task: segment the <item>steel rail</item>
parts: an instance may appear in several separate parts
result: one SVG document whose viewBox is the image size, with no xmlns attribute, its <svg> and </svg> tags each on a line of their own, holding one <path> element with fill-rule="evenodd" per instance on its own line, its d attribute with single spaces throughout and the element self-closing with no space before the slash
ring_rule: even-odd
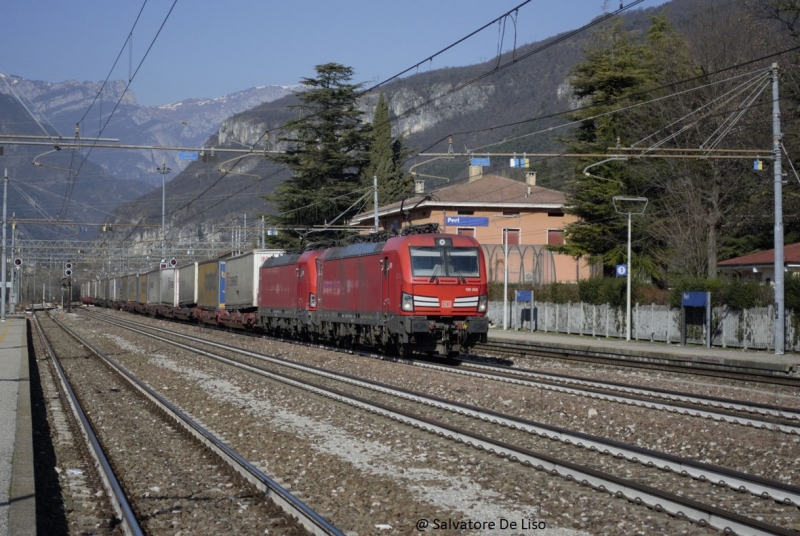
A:
<svg viewBox="0 0 800 536">
<path fill-rule="evenodd" d="M 114 473 L 79 401 L 71 386 L 50 342 L 43 330 L 35 313 L 33 313 L 32 320 L 37 332 L 56 371 L 63 390 L 67 395 L 67 400 L 74 416 L 80 424 L 80 429 L 89 448 L 90 453 L 94 459 L 107 494 L 118 518 L 121 522 L 123 533 L 135 536 L 143 535 L 144 533 L 122 488 Z"/>
<path fill-rule="evenodd" d="M 702 418 L 706 418 L 737 425 L 748 426 L 795 435 L 800 435 L 800 424 L 791 424 L 775 422 L 744 415 L 699 408 L 689 404 L 702 402 L 691 402 L 692 395 L 684 395 L 683 399 L 670 402 L 661 402 L 640 396 L 631 396 L 617 395 L 599 390 L 599 388 L 587 388 L 570 387 L 558 382 L 505 376 L 461 369 L 456 367 L 427 363 L 415 362 L 416 366 L 446 371 L 457 374 L 521 385 L 526 385 L 557 392 L 646 408 L 659 410 Z M 789 409 L 783 408 L 786 413 L 792 412 L 793 416 L 786 416 L 782 418 L 797 420 L 800 414 Z M 740 401 L 739 406 L 743 408 L 752 407 Z M 757 410 L 741 409 L 754 414 Z M 640 393 L 647 393 L 646 389 L 640 387 Z M 697 400 L 703 399 L 698 395 Z"/>
<path fill-rule="evenodd" d="M 756 496 L 767 498 L 786 504 L 800 505 L 800 487 L 790 485 L 764 478 L 636 446 L 517 417 L 412 391 L 333 372 L 317 367 L 295 363 L 281 358 L 267 355 L 154 327 L 146 326 L 151 330 L 233 352 L 320 376 L 365 388 L 494 423 L 592 450 L 694 478 L 738 491 L 746 491 Z M 231 364 L 261 375 L 289 383 L 297 381 L 282 375 L 262 370 L 209 352 L 95 315 L 90 315 L 97 319 L 174 346 Z"/>
<path fill-rule="evenodd" d="M 215 452 L 242 476 L 254 485 L 287 513 L 296 517 L 301 524 L 313 534 L 322 536 L 326 535 L 345 536 L 342 532 L 260 470 L 254 466 L 206 429 L 141 381 L 121 365 L 110 358 L 55 318 L 51 318 L 57 325 L 123 377 L 133 387 L 202 443 Z"/>
<path fill-rule="evenodd" d="M 490 370 L 494 373 L 535 377 L 559 383 L 573 383 L 611 390 L 681 402 L 746 412 L 792 420 L 800 420 L 800 409 L 761 403 L 741 401 L 720 397 L 714 397 L 657 388 L 648 388 L 619 382 L 601 381 L 563 374 L 542 372 L 530 369 L 516 368 L 466 361 L 462 361 L 461 366 Z"/>
<path fill-rule="evenodd" d="M 648 357 L 644 359 L 638 359 L 633 355 L 616 354 L 611 351 L 605 351 L 592 353 L 578 348 L 564 348 L 526 344 L 518 341 L 510 342 L 493 341 L 476 345 L 475 349 L 481 351 L 487 350 L 504 352 L 510 355 L 517 354 L 521 356 L 541 357 L 604 365 L 612 365 L 634 369 L 655 370 L 685 375 L 690 374 L 776 385 L 791 387 L 800 387 L 800 377 L 791 376 L 782 371 L 766 369 L 759 371 L 745 367 L 736 368 L 720 364 L 700 361 L 681 361 L 681 364 L 670 363 L 666 357 Z"/>
</svg>

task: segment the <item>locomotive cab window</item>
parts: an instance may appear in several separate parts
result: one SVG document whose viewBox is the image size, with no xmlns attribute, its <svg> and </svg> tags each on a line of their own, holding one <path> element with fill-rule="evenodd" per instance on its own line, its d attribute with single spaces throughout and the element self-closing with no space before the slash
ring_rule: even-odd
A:
<svg viewBox="0 0 800 536">
<path fill-rule="evenodd" d="M 409 248 L 412 268 L 412 276 L 421 277 L 480 277 L 479 258 L 477 248 L 471 247 L 427 247 L 413 246 Z"/>
<path fill-rule="evenodd" d="M 412 275 L 423 277 L 423 276 L 444 275 L 442 268 L 442 250 L 435 247 L 418 247 L 414 246 L 409 248 L 411 261 Z"/>
<path fill-rule="evenodd" d="M 479 262 L 479 258 L 477 248 L 471 247 L 454 247 L 447 250 L 448 264 L 448 275 L 452 275 L 466 277 L 480 277 Z"/>
</svg>

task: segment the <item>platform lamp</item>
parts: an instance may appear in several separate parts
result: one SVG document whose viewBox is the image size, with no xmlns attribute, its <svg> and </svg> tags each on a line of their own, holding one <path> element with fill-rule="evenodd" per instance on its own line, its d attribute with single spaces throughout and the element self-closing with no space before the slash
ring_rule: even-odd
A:
<svg viewBox="0 0 800 536">
<path fill-rule="evenodd" d="M 626 275 L 627 279 L 626 306 L 626 341 L 631 341 L 631 218 L 632 214 L 642 215 L 647 207 L 648 199 L 644 197 L 634 197 L 614 196 L 612 199 L 616 213 L 627 214 L 627 266 Z"/>
</svg>

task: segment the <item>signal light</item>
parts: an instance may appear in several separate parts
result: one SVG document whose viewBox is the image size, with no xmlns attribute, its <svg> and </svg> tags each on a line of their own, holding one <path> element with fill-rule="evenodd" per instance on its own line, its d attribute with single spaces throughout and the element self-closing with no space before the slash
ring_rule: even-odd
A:
<svg viewBox="0 0 800 536">
<path fill-rule="evenodd" d="M 171 258 L 169 262 L 169 264 L 171 267 L 175 267 L 177 265 L 177 261 L 175 258 Z"/>
<path fill-rule="evenodd" d="M 65 276 L 70 277 L 72 274 L 73 273 L 71 268 L 68 268 L 64 270 L 64 272 Z"/>
<path fill-rule="evenodd" d="M 22 262 L 23 261 L 19 258 L 15 258 L 13 262 L 15 266 L 21 266 Z"/>
<path fill-rule="evenodd" d="M 70 261 L 66 262 L 64 266 L 65 268 L 65 270 L 72 270 L 73 266 L 73 265 Z"/>
</svg>

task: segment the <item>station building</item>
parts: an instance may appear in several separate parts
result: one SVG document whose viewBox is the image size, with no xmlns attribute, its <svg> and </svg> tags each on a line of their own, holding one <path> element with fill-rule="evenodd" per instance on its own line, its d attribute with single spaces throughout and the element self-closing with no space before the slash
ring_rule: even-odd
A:
<svg viewBox="0 0 800 536">
<path fill-rule="evenodd" d="M 575 282 L 590 276 L 590 267 L 583 261 L 549 251 L 545 246 L 564 244 L 564 227 L 578 218 L 564 213 L 565 195 L 561 192 L 536 185 L 536 172 L 528 172 L 524 182 L 492 174 L 472 173 L 469 181 L 444 187 L 431 192 L 424 192 L 424 181 L 415 180 L 415 196 L 378 208 L 378 225 L 381 230 L 428 223 L 438 223 L 441 232 L 470 235 L 481 243 L 487 260 L 490 281 L 503 282 L 506 273 L 505 250 L 508 245 L 508 283 L 523 283 L 539 285 L 555 282 Z M 351 220 L 351 225 L 362 227 L 373 226 L 374 211 L 362 212 Z"/>
</svg>

